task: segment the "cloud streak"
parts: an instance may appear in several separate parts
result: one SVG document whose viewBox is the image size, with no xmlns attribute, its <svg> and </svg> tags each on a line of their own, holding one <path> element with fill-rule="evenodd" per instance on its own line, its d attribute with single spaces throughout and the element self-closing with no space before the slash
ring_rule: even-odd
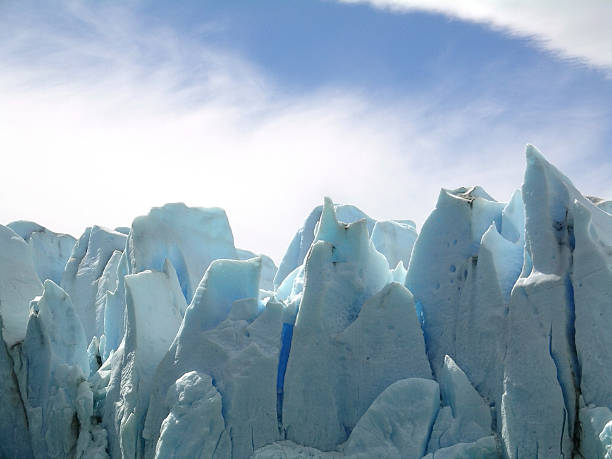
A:
<svg viewBox="0 0 612 459">
<path fill-rule="evenodd" d="M 480 183 L 497 198 L 504 200 L 520 185 L 523 167 L 522 147 L 528 141 L 537 143 L 560 167 L 573 165 L 575 149 L 591 150 L 599 134 L 592 111 L 570 109 L 555 116 L 572 118 L 573 131 L 551 123 L 529 129 L 523 124 L 501 123 L 508 109 L 489 100 L 477 100 L 459 109 L 440 111 L 435 94 L 384 102 L 354 89 L 328 87 L 302 95 L 285 94 L 267 74 L 242 57 L 169 29 L 145 29 L 126 9 L 109 8 L 92 11 L 74 3 L 60 11 L 55 25 L 43 14 L 7 13 L 0 29 L 14 38 L 0 44 L 0 62 L 5 70 L 0 78 L 0 147 L 4 163 L 0 171 L 0 222 L 31 218 L 54 230 L 78 234 L 88 223 L 109 226 L 129 225 L 133 217 L 146 213 L 150 207 L 177 200 L 200 206 L 221 206 L 227 210 L 238 246 L 270 254 L 278 261 L 308 212 L 328 194 L 337 201 L 354 203 L 376 218 L 416 219 L 420 224 L 433 207 L 439 188 Z M 589 193 L 599 193 L 608 185 L 602 172 L 601 183 L 590 183 Z"/>
<path fill-rule="evenodd" d="M 582 2 L 570 0 L 541 0 L 537 1 L 521 0 L 516 1 L 500 0 L 483 1 L 475 0 L 435 0 L 431 1 L 421 0 L 339 0 L 345 3 L 368 3 L 375 7 L 400 12 L 405 12 L 417 10 L 439 13 L 464 20 L 487 24 L 493 27 L 519 36 L 531 38 L 540 46 L 564 57 L 576 58 L 591 65 L 608 69 L 612 67 L 612 2 L 605 0 L 589 0 Z"/>
</svg>

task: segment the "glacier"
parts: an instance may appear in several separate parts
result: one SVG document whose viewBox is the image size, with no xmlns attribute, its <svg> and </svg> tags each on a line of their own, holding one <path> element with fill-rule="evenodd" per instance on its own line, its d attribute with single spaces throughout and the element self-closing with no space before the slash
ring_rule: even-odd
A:
<svg viewBox="0 0 612 459">
<path fill-rule="evenodd" d="M 413 220 L 376 220 L 353 205 L 338 204 L 327 198 L 311 212 L 291 241 L 278 267 L 270 257 L 236 245 L 225 210 L 168 203 L 134 219 L 131 226 L 112 229 L 92 225 L 77 239 L 23 219 L 0 226 L 0 458 L 8 458 L 390 458 L 593 458 L 612 458 L 612 201 L 584 195 L 533 146 L 527 145 L 524 182 L 506 201 L 497 201 L 480 186 L 441 189 L 436 205 L 418 232 Z"/>
</svg>

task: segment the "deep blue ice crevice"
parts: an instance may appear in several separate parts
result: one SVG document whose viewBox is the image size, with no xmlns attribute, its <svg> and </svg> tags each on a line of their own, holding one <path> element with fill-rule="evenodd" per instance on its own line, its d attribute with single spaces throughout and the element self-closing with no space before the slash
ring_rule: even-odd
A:
<svg viewBox="0 0 612 459">
<path fill-rule="evenodd" d="M 277 416 L 280 431 L 282 428 L 282 413 L 284 390 L 284 383 L 286 370 L 290 352 L 294 325 L 287 323 L 283 323 L 281 334 L 281 346 L 279 356 L 277 375 Z"/>
</svg>

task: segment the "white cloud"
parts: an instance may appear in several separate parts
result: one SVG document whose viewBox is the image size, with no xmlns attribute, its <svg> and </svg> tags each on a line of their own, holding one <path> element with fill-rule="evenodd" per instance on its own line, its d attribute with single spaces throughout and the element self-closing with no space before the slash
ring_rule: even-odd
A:
<svg viewBox="0 0 612 459">
<path fill-rule="evenodd" d="M 610 68 L 612 64 L 612 0 L 587 0 L 583 1 L 569 0 L 489 0 L 485 1 L 477 0 L 339 0 L 346 3 L 368 3 L 379 8 L 384 8 L 400 12 L 404 11 L 419 10 L 440 13 L 465 20 L 488 24 L 496 28 L 500 28 L 518 35 L 535 38 L 538 44 L 565 57 L 577 58 L 595 66 Z"/>
<path fill-rule="evenodd" d="M 434 206 L 439 188 L 479 183 L 501 200 L 520 185 L 523 167 L 522 148 L 527 141 L 540 145 L 551 160 L 569 168 L 576 148 L 587 152 L 598 133 L 588 117 L 573 123 L 574 131 L 547 125 L 525 132 L 493 121 L 505 109 L 487 101 L 476 101 L 460 110 L 441 112 L 430 102 L 434 97 L 383 103 L 358 92 L 331 88 L 296 96 L 283 93 L 261 71 L 239 56 L 220 51 L 168 30 L 143 30 L 123 9 L 91 12 L 75 4 L 61 13 L 77 28 L 89 31 L 75 36 L 73 28 L 51 27 L 51 22 L 31 16 L 0 20 L 0 30 L 17 38 L 0 43 L 0 59 L 4 69 L 0 77 L 0 223 L 30 218 L 54 230 L 77 234 L 87 225 L 130 225 L 132 218 L 166 202 L 180 201 L 199 206 L 221 206 L 227 210 L 238 246 L 271 254 L 278 262 L 294 233 L 313 206 L 322 202 L 323 195 L 359 206 L 374 217 L 423 220 Z M 590 183 L 590 192 L 598 193 L 598 185 Z"/>
</svg>

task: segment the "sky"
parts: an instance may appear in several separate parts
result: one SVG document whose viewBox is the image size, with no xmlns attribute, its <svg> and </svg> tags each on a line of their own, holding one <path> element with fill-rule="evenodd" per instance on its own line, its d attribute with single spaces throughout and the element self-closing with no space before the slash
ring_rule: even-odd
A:
<svg viewBox="0 0 612 459">
<path fill-rule="evenodd" d="M 22 219 L 35 221 L 54 231 L 80 235 L 87 225 L 129 226 L 133 218 L 167 202 L 183 202 L 191 206 L 225 208 L 238 247 L 270 255 L 278 264 L 292 237 L 311 210 L 329 196 L 336 202 L 354 204 L 376 219 L 413 219 L 419 228 L 434 207 L 440 188 L 480 185 L 501 202 L 522 184 L 525 144 L 532 143 L 584 193 L 612 199 L 612 3 L 608 0 L 466 1 L 442 0 L 260 0 L 159 2 L 155 1 L 0 1 L 0 224 Z"/>
</svg>

